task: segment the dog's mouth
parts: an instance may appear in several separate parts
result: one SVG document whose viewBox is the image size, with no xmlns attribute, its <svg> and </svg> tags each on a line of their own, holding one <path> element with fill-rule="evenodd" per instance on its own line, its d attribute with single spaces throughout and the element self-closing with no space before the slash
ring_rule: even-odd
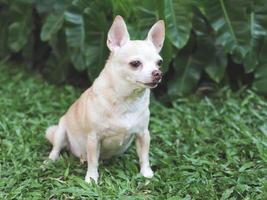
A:
<svg viewBox="0 0 267 200">
<path fill-rule="evenodd" d="M 142 83 L 140 84 L 150 87 L 148 88 L 153 88 L 157 87 L 157 86 L 160 82 L 161 81 L 157 82 L 154 82 L 146 83 L 138 81 L 138 83 Z"/>
<path fill-rule="evenodd" d="M 151 82 L 153 83 L 144 83 L 144 85 L 149 86 L 151 88 L 155 88 L 158 84 L 159 83 L 155 83 Z"/>
</svg>

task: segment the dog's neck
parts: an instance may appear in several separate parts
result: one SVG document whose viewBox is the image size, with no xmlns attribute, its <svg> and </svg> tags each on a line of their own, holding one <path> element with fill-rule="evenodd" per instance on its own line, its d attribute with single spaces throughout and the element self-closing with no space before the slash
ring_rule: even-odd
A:
<svg viewBox="0 0 267 200">
<path fill-rule="evenodd" d="M 145 98 L 149 98 L 150 93 L 150 89 L 138 87 L 132 84 L 128 81 L 123 78 L 113 70 L 114 65 L 113 67 L 111 63 L 112 62 L 107 62 L 104 68 L 97 79 L 95 81 L 93 85 L 94 90 L 95 92 L 99 91 L 103 92 L 104 90 L 105 95 L 108 98 L 112 97 L 114 101 L 119 102 L 129 102 L 139 101 Z"/>
</svg>

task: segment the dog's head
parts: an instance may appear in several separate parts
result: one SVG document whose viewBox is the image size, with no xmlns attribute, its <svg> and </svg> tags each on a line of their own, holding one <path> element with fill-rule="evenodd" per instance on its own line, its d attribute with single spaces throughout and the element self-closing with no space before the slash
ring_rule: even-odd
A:
<svg viewBox="0 0 267 200">
<path fill-rule="evenodd" d="M 111 52 L 111 56 L 112 66 L 121 77 L 132 84 L 138 87 L 148 88 L 152 88 L 156 87 L 161 80 L 162 76 L 162 72 L 160 71 L 160 67 L 162 63 L 162 59 L 159 53 L 163 45 L 165 34 L 164 20 L 161 20 L 154 24 L 148 33 L 146 40 L 130 40 L 129 34 L 127 30 L 126 24 L 121 16 L 117 16 L 114 21 L 108 33 L 107 41 L 107 45 Z"/>
</svg>

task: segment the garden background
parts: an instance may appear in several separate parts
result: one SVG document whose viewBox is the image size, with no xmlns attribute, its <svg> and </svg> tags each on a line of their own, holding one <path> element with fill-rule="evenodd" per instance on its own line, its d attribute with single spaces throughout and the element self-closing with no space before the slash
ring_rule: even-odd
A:
<svg viewBox="0 0 267 200">
<path fill-rule="evenodd" d="M 81 199 L 85 198 L 114 199 L 260 199 L 267 199 L 267 105 L 266 101 L 267 89 L 267 0 L 261 0 L 32 0 L 0 0 L 0 140 L 1 148 L 0 183 L 0 199 Z M 152 138 L 151 157 L 152 167 L 156 173 L 153 179 L 145 180 L 138 173 L 138 166 L 134 146 L 122 157 L 101 164 L 99 186 L 86 184 L 83 180 L 86 168 L 65 151 L 58 162 L 43 165 L 50 148 L 44 137 L 44 131 L 48 125 L 55 123 L 82 91 L 92 83 L 103 67 L 108 54 L 106 43 L 107 32 L 114 18 L 118 14 L 122 16 L 126 22 L 132 39 L 144 39 L 150 27 L 159 19 L 164 19 L 166 26 L 166 38 L 162 52 L 164 77 L 162 84 L 154 90 L 151 107 L 151 126 Z"/>
</svg>

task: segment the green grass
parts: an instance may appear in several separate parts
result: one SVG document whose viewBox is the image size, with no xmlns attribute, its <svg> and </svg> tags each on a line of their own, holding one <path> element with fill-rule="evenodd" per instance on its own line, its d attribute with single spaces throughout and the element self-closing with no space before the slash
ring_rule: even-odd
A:
<svg viewBox="0 0 267 200">
<path fill-rule="evenodd" d="M 167 108 L 154 101 L 151 106 L 151 120 L 150 127 L 152 138 L 151 151 L 150 151 L 152 166 L 155 172 L 155 177 L 150 180 L 141 177 L 134 145 L 121 157 L 100 164 L 100 178 L 99 185 L 90 185 L 84 182 L 84 178 L 86 171 L 86 165 L 81 165 L 77 159 L 64 150 L 57 162 L 42 163 L 47 157 L 51 147 L 44 137 L 45 130 L 49 125 L 54 124 L 81 92 L 80 90 L 71 86 L 56 86 L 49 84 L 36 74 L 26 72 L 22 67 L 0 66 L 0 142 L 1 146 L 0 177 L 0 199 L 94 199 L 170 199 L 174 200 L 183 199 L 245 199 L 260 200 L 267 199 L 267 101 L 250 91 L 244 91 L 234 94 L 228 90 L 223 91 L 218 95 L 212 98 L 204 97 L 200 100 L 185 98 L 178 99 L 171 108 Z"/>
</svg>

